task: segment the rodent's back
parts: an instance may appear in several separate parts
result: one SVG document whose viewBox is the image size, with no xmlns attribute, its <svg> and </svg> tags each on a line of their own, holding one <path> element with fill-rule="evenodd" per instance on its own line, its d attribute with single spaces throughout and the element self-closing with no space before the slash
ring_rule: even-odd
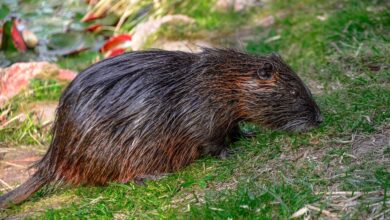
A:
<svg viewBox="0 0 390 220">
<path fill-rule="evenodd" d="M 216 131 L 215 125 L 225 127 L 233 120 L 224 115 L 227 109 L 217 114 L 208 100 L 204 80 L 199 72 L 191 70 L 200 57 L 194 54 L 178 52 L 158 51 L 128 53 L 117 58 L 106 60 L 92 66 L 81 73 L 67 88 L 61 98 L 54 130 L 53 142 L 48 153 L 38 166 L 54 175 L 56 179 L 64 179 L 75 184 L 86 183 L 103 184 L 110 180 L 127 181 L 138 175 L 173 171 L 192 161 L 200 155 L 200 146 L 206 144 L 210 139 L 209 135 Z M 58 160 L 52 160 L 59 155 L 68 159 Z"/>
<path fill-rule="evenodd" d="M 188 53 L 164 51 L 147 51 L 143 52 L 133 52 L 101 61 L 91 66 L 79 74 L 70 84 L 61 97 L 61 102 L 72 96 L 81 96 L 78 98 L 85 98 L 98 97 L 102 100 L 114 99 L 110 102 L 118 101 L 120 102 L 126 99 L 134 98 L 133 94 L 145 96 L 149 93 L 155 93 L 157 90 L 166 89 L 170 82 L 174 84 L 189 71 L 185 69 L 190 67 L 197 57 Z M 84 105 L 83 101 L 75 104 Z"/>
</svg>

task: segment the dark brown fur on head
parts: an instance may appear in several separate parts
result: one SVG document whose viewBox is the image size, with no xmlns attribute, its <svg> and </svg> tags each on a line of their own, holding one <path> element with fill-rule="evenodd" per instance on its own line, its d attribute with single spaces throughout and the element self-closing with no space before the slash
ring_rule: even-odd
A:
<svg viewBox="0 0 390 220">
<path fill-rule="evenodd" d="M 175 171 L 188 164 L 200 156 L 206 154 L 218 155 L 226 149 L 229 140 L 235 140 L 239 133 L 238 123 L 246 121 L 274 128 L 292 131 L 306 130 L 319 124 L 321 120 L 320 112 L 309 91 L 297 75 L 277 55 L 263 56 L 250 55 L 233 50 L 213 49 L 205 49 L 199 53 L 192 53 L 165 51 L 158 50 L 133 52 L 107 59 L 93 65 L 82 72 L 68 86 L 61 97 L 52 133 L 53 137 L 48 151 L 42 160 L 36 165 L 37 171 L 31 179 L 15 190 L 0 198 L 0 206 L 5 207 L 10 203 L 18 203 L 43 186 L 58 182 L 76 185 L 103 185 L 111 181 L 126 182 L 138 177 Z"/>
<path fill-rule="evenodd" d="M 316 127 L 320 124 L 323 120 L 318 107 L 314 100 L 310 91 L 307 87 L 297 75 L 282 59 L 279 55 L 273 54 L 265 57 L 254 57 L 253 65 L 252 69 L 248 71 L 248 75 L 246 79 L 241 82 L 240 89 L 243 91 L 241 101 L 243 102 L 245 118 L 249 121 L 272 128 L 290 131 L 301 131 Z"/>
<path fill-rule="evenodd" d="M 228 102 L 232 103 L 233 109 L 232 111 L 236 111 L 236 117 L 242 120 L 251 122 L 272 128 L 290 131 L 303 131 L 318 126 L 323 120 L 319 109 L 312 96 L 310 91 L 297 75 L 282 59 L 279 55 L 273 54 L 266 56 L 252 56 L 232 50 L 223 50 L 207 49 L 204 53 L 209 65 L 214 67 L 208 72 L 221 77 L 214 77 L 213 81 L 205 82 L 208 86 L 213 87 L 211 84 L 216 85 L 212 90 L 220 88 L 220 90 L 213 93 L 221 99 L 217 102 L 224 103 Z M 225 92 L 228 88 L 229 92 Z"/>
</svg>

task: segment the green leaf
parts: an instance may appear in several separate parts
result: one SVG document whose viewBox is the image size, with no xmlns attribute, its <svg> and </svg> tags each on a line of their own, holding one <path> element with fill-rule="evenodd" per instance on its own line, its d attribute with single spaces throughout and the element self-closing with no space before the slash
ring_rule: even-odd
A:
<svg viewBox="0 0 390 220">
<path fill-rule="evenodd" d="M 93 34 L 88 33 L 76 32 L 71 32 L 67 33 L 57 33 L 50 35 L 50 40 L 48 43 L 48 47 L 52 49 L 51 52 L 56 54 L 59 55 L 66 55 L 70 54 L 77 53 L 86 49 L 93 47 L 96 42 L 96 40 Z"/>
<path fill-rule="evenodd" d="M 2 49 L 9 52 L 15 52 L 17 51 L 12 41 L 11 29 L 12 27 L 12 22 L 10 19 L 3 24 L 3 35 L 1 49 Z"/>
<path fill-rule="evenodd" d="M 0 7 L 0 20 L 5 19 L 8 15 L 10 12 L 10 10 L 8 6 L 4 4 L 1 4 Z"/>
</svg>

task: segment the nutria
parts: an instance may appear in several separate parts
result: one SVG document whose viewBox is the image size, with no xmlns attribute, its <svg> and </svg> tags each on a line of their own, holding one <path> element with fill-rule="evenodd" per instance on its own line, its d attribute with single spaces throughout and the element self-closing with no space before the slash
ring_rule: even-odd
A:
<svg viewBox="0 0 390 220">
<path fill-rule="evenodd" d="M 101 61 L 91 66 L 82 72 L 70 83 L 61 96 L 52 131 L 52 140 L 45 156 L 35 165 L 36 171 L 31 178 L 14 190 L 0 197 L 0 207 L 5 207 L 22 202 L 42 187 L 59 182 L 72 185 L 104 185 L 110 181 L 125 182 L 141 177 L 176 171 L 203 155 L 223 155 L 230 140 L 235 140 L 240 133 L 238 123 L 243 122 L 250 122 L 267 127 L 290 131 L 300 131 L 315 127 L 322 121 L 320 111 L 309 90 L 289 66 L 277 55 L 260 56 L 250 55 L 233 50 L 204 48 L 202 52 L 196 53 L 158 50 L 131 52 Z"/>
</svg>

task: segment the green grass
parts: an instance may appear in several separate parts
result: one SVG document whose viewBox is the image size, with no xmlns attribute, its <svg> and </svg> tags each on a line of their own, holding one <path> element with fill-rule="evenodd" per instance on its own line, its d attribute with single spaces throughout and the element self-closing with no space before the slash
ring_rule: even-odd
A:
<svg viewBox="0 0 390 220">
<path fill-rule="evenodd" d="M 268 28 L 253 27 L 255 38 L 247 44 L 246 51 L 253 53 L 279 52 L 305 81 L 323 87 L 315 96 L 326 120 L 321 127 L 307 133 L 295 134 L 267 130 L 251 125 L 244 125 L 244 129 L 257 131 L 257 137 L 250 139 L 243 139 L 232 145 L 233 156 L 225 160 L 208 157 L 199 160 L 179 172 L 168 175 L 157 181 L 148 181 L 144 187 L 131 183 L 126 184 L 112 183 L 106 187 L 80 187 L 73 189 L 60 189 L 48 194 L 42 191 L 33 196 L 29 202 L 9 210 L 6 214 L 15 215 L 37 209 L 44 210 L 29 218 L 68 219 L 142 219 L 146 218 L 169 219 L 287 219 L 296 211 L 308 204 L 331 211 L 344 219 L 364 219 L 386 212 L 384 219 L 389 217 L 389 207 L 390 165 L 388 161 L 390 146 L 371 147 L 362 145 L 363 141 L 389 128 L 390 88 L 389 51 L 390 15 L 385 6 L 385 1 L 323 1 L 306 0 L 302 1 L 275 1 L 268 7 L 250 11 L 250 19 L 258 19 L 259 15 L 287 10 L 287 16 L 277 20 L 275 24 Z M 219 19 L 220 14 L 214 14 L 208 19 L 203 9 L 210 4 L 199 0 L 201 6 L 192 9 L 184 8 L 183 12 L 195 17 L 203 31 L 224 28 Z M 347 191 L 368 193 L 354 200 L 356 204 L 352 208 L 343 210 L 332 207 L 332 203 L 345 201 L 349 198 L 331 197 L 324 193 L 334 191 Z M 10 135 L 12 131 L 0 130 L 0 142 L 21 143 L 30 143 L 28 139 Z M 53 90 L 38 92 L 30 100 L 57 99 L 60 91 L 55 85 Z M 48 209 L 44 202 L 53 198 L 58 198 L 58 205 Z M 319 212 L 311 211 L 310 216 L 314 218 L 322 217 Z M 280 34 L 280 39 L 266 43 L 267 39 Z M 37 81 L 32 86 L 42 87 L 45 82 Z M 222 21 L 234 25 L 234 20 Z M 70 196 L 76 199 L 62 201 Z M 374 195 L 368 192 L 385 192 Z M 355 142 L 348 141 L 355 135 Z M 359 155 L 358 150 L 368 151 Z"/>
<path fill-rule="evenodd" d="M 359 76 L 367 78 L 372 78 L 372 73 L 365 74 L 373 66 L 378 66 L 382 69 L 389 69 L 389 46 L 389 24 L 390 14 L 383 4 L 372 5 L 372 1 L 318 1 L 314 4 L 311 0 L 305 1 L 280 1 L 282 10 L 287 10 L 291 5 L 293 12 L 287 12 L 286 17 L 278 21 L 276 25 L 268 30 L 259 29 L 260 40 L 248 43 L 247 50 L 256 53 L 267 53 L 278 51 L 288 62 L 295 69 L 302 75 L 308 78 L 324 81 L 335 82 L 339 81 L 344 84 L 351 83 L 354 78 Z M 266 39 L 279 34 L 281 39 L 266 43 Z M 372 12 L 366 10 L 371 6 L 373 8 L 378 7 L 378 11 Z M 381 76 L 389 80 L 388 71 Z M 318 16 L 323 16 L 326 20 L 320 20 Z"/>
<path fill-rule="evenodd" d="M 33 92 L 29 95 L 26 97 L 31 101 L 35 101 L 48 100 L 55 101 L 59 100 L 62 90 L 63 85 L 62 85 L 55 80 L 51 79 L 44 80 L 40 79 L 32 79 L 29 84 L 29 90 Z"/>
<path fill-rule="evenodd" d="M 58 101 L 62 91 L 65 85 L 55 80 L 49 79 L 32 79 L 30 82 L 28 87 L 19 95 L 13 98 L 11 102 L 2 109 L 1 112 L 9 111 L 7 119 L 10 121 L 15 118 L 21 118 L 18 120 L 13 120 L 14 122 L 5 127 L 0 129 L 0 143 L 4 143 L 6 145 L 40 145 L 49 143 L 50 138 L 47 132 L 48 128 L 43 126 L 37 122 L 36 117 L 32 112 L 21 112 L 22 106 L 28 106 L 29 104 L 41 101 Z"/>
<path fill-rule="evenodd" d="M 150 37 L 144 47 L 147 48 L 152 45 L 153 42 L 157 40 L 166 40 L 171 41 L 187 39 L 188 40 L 219 41 L 225 41 L 229 39 L 221 39 L 219 36 L 232 33 L 241 25 L 245 25 L 252 15 L 252 10 L 246 10 L 239 12 L 237 12 L 232 9 L 224 10 L 219 9 L 214 6 L 216 1 L 212 0 L 211 1 L 185 0 L 173 0 L 167 2 L 165 11 L 175 14 L 184 14 L 194 19 L 195 23 L 172 23 L 164 24 L 157 32 L 157 33 Z"/>
</svg>

